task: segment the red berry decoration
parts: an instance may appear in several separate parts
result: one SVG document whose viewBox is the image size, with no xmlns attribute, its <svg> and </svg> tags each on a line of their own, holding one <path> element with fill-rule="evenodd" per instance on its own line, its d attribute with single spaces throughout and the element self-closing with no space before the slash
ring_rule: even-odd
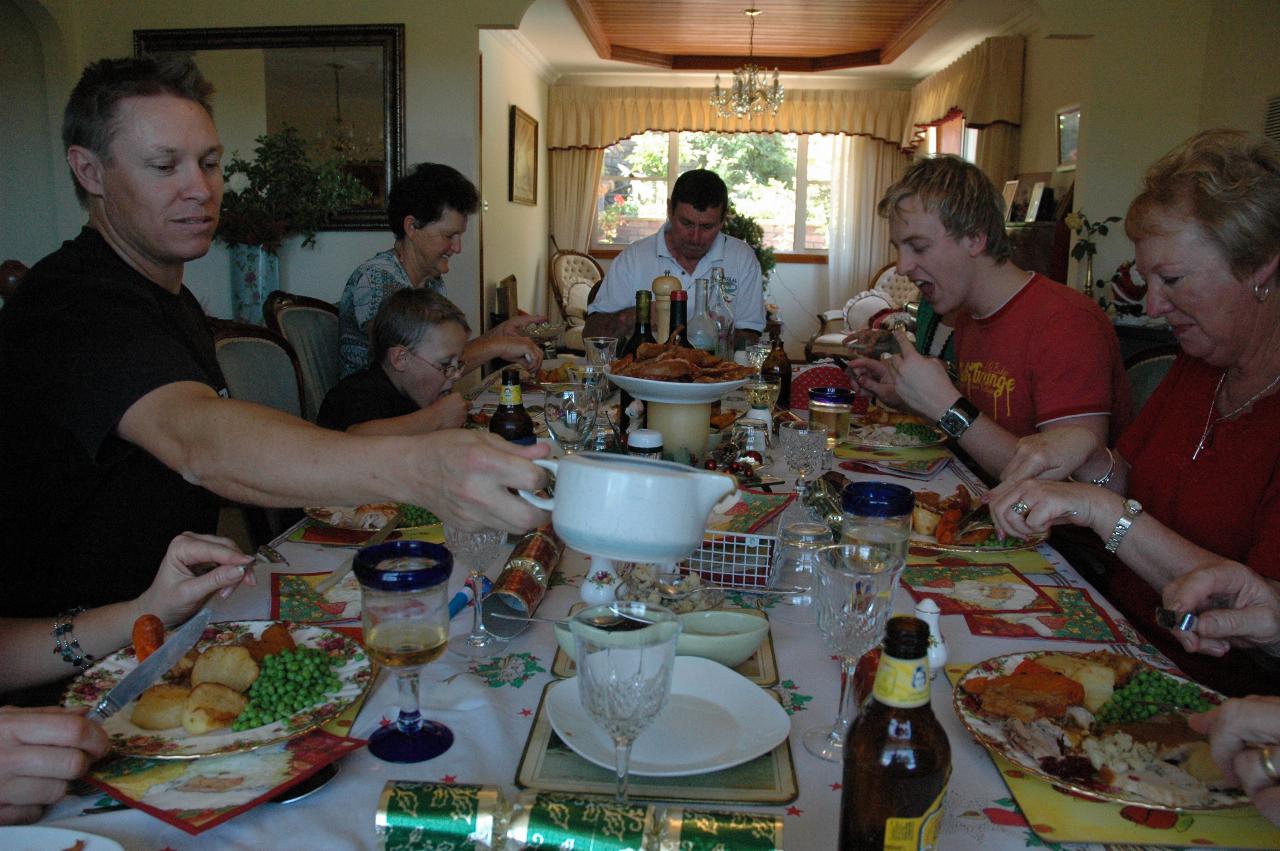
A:
<svg viewBox="0 0 1280 851">
<path fill-rule="evenodd" d="M 744 454 L 747 456 L 757 465 L 762 465 L 764 460 L 763 456 L 760 452 L 753 450 L 749 450 Z"/>
<path fill-rule="evenodd" d="M 716 471 L 718 467 L 716 460 L 709 457 L 704 460 L 703 465 L 706 470 L 712 471 Z"/>
</svg>

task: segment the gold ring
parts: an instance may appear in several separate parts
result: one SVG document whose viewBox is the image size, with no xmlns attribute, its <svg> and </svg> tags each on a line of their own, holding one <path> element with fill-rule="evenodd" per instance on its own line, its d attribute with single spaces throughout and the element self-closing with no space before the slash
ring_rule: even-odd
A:
<svg viewBox="0 0 1280 851">
<path fill-rule="evenodd" d="M 1272 746 L 1264 746 L 1259 749 L 1262 767 L 1267 776 L 1274 782 L 1280 783 L 1280 772 L 1273 761 Z"/>
</svg>

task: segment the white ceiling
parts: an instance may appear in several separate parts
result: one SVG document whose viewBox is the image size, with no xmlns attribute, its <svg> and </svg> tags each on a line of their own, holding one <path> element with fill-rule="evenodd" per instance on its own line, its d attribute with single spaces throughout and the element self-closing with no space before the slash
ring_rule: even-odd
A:
<svg viewBox="0 0 1280 851">
<path fill-rule="evenodd" d="M 917 81 L 941 69 L 990 36 L 1029 31 L 1040 14 L 1035 0 L 959 0 L 944 13 L 939 22 L 889 65 L 867 68 L 854 68 L 810 74 L 781 74 L 785 85 L 802 88 L 838 82 L 842 85 L 905 83 Z M 712 80 L 709 72 L 658 71 L 649 67 L 599 58 L 564 0 L 535 0 L 523 19 L 514 39 L 542 65 L 549 82 L 572 82 L 572 78 L 622 76 L 647 78 L 643 84 L 653 84 L 654 79 L 678 77 L 686 84 Z M 768 26 L 763 17 L 759 26 Z"/>
</svg>

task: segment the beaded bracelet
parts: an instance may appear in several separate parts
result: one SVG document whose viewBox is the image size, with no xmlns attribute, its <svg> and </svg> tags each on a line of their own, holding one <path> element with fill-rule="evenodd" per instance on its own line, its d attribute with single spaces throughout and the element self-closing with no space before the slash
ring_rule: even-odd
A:
<svg viewBox="0 0 1280 851">
<path fill-rule="evenodd" d="M 86 671 L 96 659 L 90 654 L 83 651 L 78 641 L 73 635 L 74 626 L 73 621 L 75 616 L 86 611 L 85 607 L 76 607 L 55 618 L 52 633 L 55 640 L 54 653 L 61 656 L 64 662 L 75 666 Z"/>
</svg>

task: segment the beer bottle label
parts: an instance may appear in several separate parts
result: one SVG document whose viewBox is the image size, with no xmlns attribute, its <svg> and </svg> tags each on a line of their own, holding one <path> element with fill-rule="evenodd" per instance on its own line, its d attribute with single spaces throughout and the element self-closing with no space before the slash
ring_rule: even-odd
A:
<svg viewBox="0 0 1280 851">
<path fill-rule="evenodd" d="M 517 383 L 513 385 L 502 385 L 498 404 L 514 406 L 522 405 L 522 392 L 521 385 Z"/>
<path fill-rule="evenodd" d="M 946 791 L 946 782 L 943 787 L 924 814 L 917 818 L 890 818 L 886 820 L 883 849 L 887 851 L 936 851 L 942 816 L 942 806 Z M 948 768 L 948 782 L 950 773 Z"/>
<path fill-rule="evenodd" d="M 930 699 L 930 684 L 927 658 L 905 660 L 892 657 L 882 652 L 874 683 L 873 694 L 874 698 L 883 704 L 899 708 L 914 708 L 927 704 Z"/>
</svg>

